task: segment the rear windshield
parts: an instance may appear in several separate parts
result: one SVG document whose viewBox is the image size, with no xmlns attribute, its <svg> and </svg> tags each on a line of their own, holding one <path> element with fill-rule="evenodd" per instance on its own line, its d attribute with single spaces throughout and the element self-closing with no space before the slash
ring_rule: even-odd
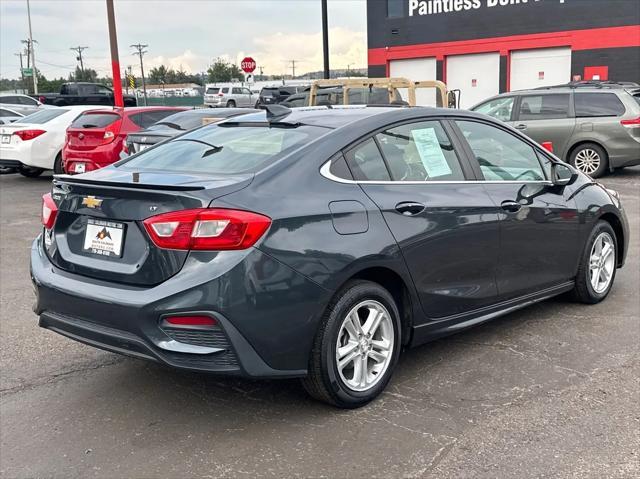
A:
<svg viewBox="0 0 640 479">
<path fill-rule="evenodd" d="M 216 94 L 219 92 L 220 88 L 214 87 L 210 87 L 209 89 L 208 87 L 205 93 L 208 94 Z"/>
<path fill-rule="evenodd" d="M 43 124 L 48 122 L 56 118 L 69 111 L 68 109 L 58 108 L 54 109 L 47 109 L 39 111 L 30 115 L 26 116 L 20 120 L 20 123 Z"/>
<path fill-rule="evenodd" d="M 278 94 L 278 89 L 276 88 L 263 88 L 260 94 L 263 96 L 274 96 Z"/>
<path fill-rule="evenodd" d="M 71 124 L 71 128 L 102 128 L 106 127 L 120 119 L 119 115 L 115 113 L 104 113 L 84 113 L 81 115 Z"/>
<path fill-rule="evenodd" d="M 274 162 L 331 130 L 313 126 L 285 127 L 251 126 L 213 126 L 209 128 L 200 129 L 174 140 L 138 154 L 116 166 L 128 169 L 176 172 L 194 172 L 212 174 L 233 174 L 256 171 Z"/>
</svg>

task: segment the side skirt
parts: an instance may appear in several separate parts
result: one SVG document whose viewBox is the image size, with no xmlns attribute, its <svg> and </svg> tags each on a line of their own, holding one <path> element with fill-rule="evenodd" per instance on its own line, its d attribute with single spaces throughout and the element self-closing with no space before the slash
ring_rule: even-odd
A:
<svg viewBox="0 0 640 479">
<path fill-rule="evenodd" d="M 510 313 L 569 291 L 573 289 L 575 282 L 571 281 L 544 290 L 507 301 L 485 308 L 471 312 L 448 317 L 433 321 L 414 327 L 410 347 L 417 346 L 436 339 L 456 333 L 468 328 L 484 323 L 493 319 Z"/>
</svg>

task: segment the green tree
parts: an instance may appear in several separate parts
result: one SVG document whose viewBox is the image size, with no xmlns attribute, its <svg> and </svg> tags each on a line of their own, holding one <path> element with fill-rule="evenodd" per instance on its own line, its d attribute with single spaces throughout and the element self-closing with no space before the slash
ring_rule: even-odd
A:
<svg viewBox="0 0 640 479">
<path fill-rule="evenodd" d="M 94 69 L 86 68 L 83 70 L 77 65 L 75 72 L 69 75 L 69 81 L 84 82 L 96 82 L 98 77 L 97 73 Z"/>
<path fill-rule="evenodd" d="M 243 79 L 243 74 L 238 66 L 225 61 L 221 58 L 217 58 L 207 71 L 208 75 L 208 80 L 211 82 L 228 82 L 237 79 Z"/>
<path fill-rule="evenodd" d="M 158 84 L 162 82 L 168 83 L 167 80 L 168 68 L 164 65 L 160 65 L 160 66 L 152 68 L 149 72 L 148 76 L 149 82 L 154 84 Z"/>
</svg>

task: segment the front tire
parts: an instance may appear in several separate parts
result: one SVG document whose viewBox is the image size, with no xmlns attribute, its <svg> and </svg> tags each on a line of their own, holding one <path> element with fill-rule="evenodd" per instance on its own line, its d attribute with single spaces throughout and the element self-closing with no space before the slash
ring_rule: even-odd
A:
<svg viewBox="0 0 640 479">
<path fill-rule="evenodd" d="M 569 162 L 580 171 L 593 178 L 598 178 L 606 174 L 608 167 L 608 154 L 602 147 L 594 143 L 585 143 L 576 148 L 571 154 L 570 157 Z"/>
<path fill-rule="evenodd" d="M 349 282 L 334 298 L 323 315 L 322 322 L 315 338 L 310 360 L 308 376 L 303 379 L 303 385 L 308 393 L 316 399 L 343 408 L 354 408 L 362 406 L 374 399 L 384 390 L 390 379 L 398 358 L 401 346 L 400 325 L 400 315 L 394 300 L 387 290 L 373 282 L 359 280 Z"/>
<path fill-rule="evenodd" d="M 576 300 L 588 304 L 597 304 L 607 297 L 613 285 L 616 272 L 618 256 L 616 235 L 610 224 L 605 221 L 599 221 L 594 228 L 590 235 L 581 258 L 573 294 Z"/>
<path fill-rule="evenodd" d="M 18 171 L 21 175 L 28 178 L 35 178 L 40 176 L 45 170 L 40 168 L 36 168 L 21 166 Z"/>
</svg>

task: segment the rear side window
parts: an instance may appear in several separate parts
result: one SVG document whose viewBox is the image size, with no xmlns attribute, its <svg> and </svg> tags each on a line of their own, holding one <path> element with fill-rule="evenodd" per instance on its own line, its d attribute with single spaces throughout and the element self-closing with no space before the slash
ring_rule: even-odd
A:
<svg viewBox="0 0 640 479">
<path fill-rule="evenodd" d="M 568 118 L 569 114 L 570 94 L 549 94 L 547 95 L 540 95 L 522 96 L 521 100 L 519 118 L 521 120 L 533 120 L 556 119 Z"/>
<path fill-rule="evenodd" d="M 221 88 L 221 92 L 225 94 L 229 93 L 229 88 L 225 87 L 226 88 Z"/>
<path fill-rule="evenodd" d="M 17 98 L 17 103 L 23 105 L 32 106 L 36 106 L 38 102 L 34 99 L 30 97 L 24 96 L 20 96 L 18 97 Z"/>
<path fill-rule="evenodd" d="M 376 136 L 394 181 L 412 181 L 447 180 L 451 181 L 464 180 L 464 175 L 454 148 L 440 123 L 436 121 L 427 121 L 403 125 L 380 133 Z"/>
<path fill-rule="evenodd" d="M 72 123 L 71 128 L 105 128 L 121 118 L 117 113 L 83 113 Z"/>
<path fill-rule="evenodd" d="M 496 127 L 482 123 L 470 121 L 457 120 L 456 122 L 463 134 L 475 156 L 485 180 L 492 181 L 540 181 L 545 180 L 545 174 L 534 149 L 530 145 L 513 135 Z"/>
<path fill-rule="evenodd" d="M 625 107 L 615 93 L 575 93 L 575 103 L 576 117 L 596 117 L 619 116 L 625 114 Z"/>
<path fill-rule="evenodd" d="M 272 163 L 330 131 L 324 127 L 302 126 L 295 128 L 280 128 L 261 126 L 213 126 L 193 131 L 180 138 L 145 151 L 118 165 L 130 169 L 175 172 L 195 172 L 209 174 L 234 174 L 245 172 L 256 171 Z"/>
<path fill-rule="evenodd" d="M 374 140 L 370 138 L 347 152 L 345 155 L 348 165 L 355 179 L 361 181 L 390 181 L 391 179 L 383 158 Z"/>
<path fill-rule="evenodd" d="M 17 96 L 0 96 L 0 103 L 11 104 L 20 104 L 20 103 Z"/>
<path fill-rule="evenodd" d="M 147 128 L 157 122 L 175 113 L 175 110 L 160 110 L 154 111 L 143 112 L 136 114 L 130 116 L 131 121 L 135 124 L 141 128 Z"/>
<path fill-rule="evenodd" d="M 30 115 L 26 116 L 20 120 L 20 123 L 43 124 L 48 122 L 56 118 L 69 111 L 68 109 L 58 108 L 54 109 L 47 109 L 39 111 Z"/>
<path fill-rule="evenodd" d="M 515 99 L 515 97 L 501 97 L 486 102 L 473 109 L 473 111 L 487 115 L 499 120 L 507 122 L 511 120 Z"/>
</svg>

